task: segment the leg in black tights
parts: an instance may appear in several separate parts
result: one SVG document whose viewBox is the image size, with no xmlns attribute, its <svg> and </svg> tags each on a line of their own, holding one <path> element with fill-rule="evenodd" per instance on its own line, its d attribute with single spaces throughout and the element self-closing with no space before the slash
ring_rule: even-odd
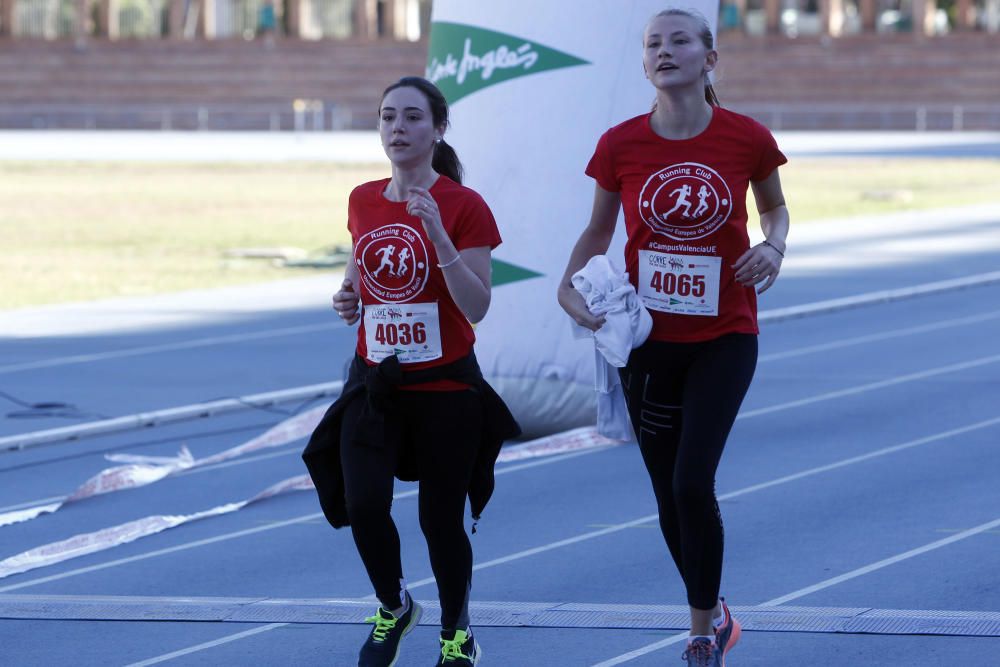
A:
<svg viewBox="0 0 1000 667">
<path fill-rule="evenodd" d="M 622 374 L 632 421 L 657 500 L 661 527 L 674 561 L 685 582 L 690 606 L 706 610 L 716 607 L 721 577 L 723 549 L 723 527 L 715 495 L 715 475 L 728 435 L 752 378 L 756 363 L 756 336 L 732 334 L 701 343 L 669 343 L 651 342 L 634 351 Z"/>
<path fill-rule="evenodd" d="M 351 442 L 351 433 L 345 429 L 341 435 L 341 460 L 344 476 L 347 510 L 353 537 L 381 605 L 390 610 L 402 607 L 401 593 L 402 571 L 399 536 L 391 515 L 394 474 L 399 453 L 395 448 L 388 445 L 380 448 L 356 445 Z M 347 407 L 348 411 L 360 412 L 365 400 L 360 398 Z M 345 423 L 353 420 L 345 418 Z"/>
<path fill-rule="evenodd" d="M 419 467 L 419 513 L 421 528 L 427 540 L 431 563 L 439 589 L 443 628 L 464 628 L 469 625 L 468 602 L 472 571 L 472 550 L 464 525 L 466 500 L 482 427 L 482 405 L 479 396 L 472 391 L 438 392 L 413 391 L 400 393 L 398 404 L 408 447 L 413 447 Z M 359 446 L 350 443 L 350 433 L 342 434 L 341 458 L 344 471 L 348 515 L 357 547 L 382 606 L 390 610 L 401 606 L 400 591 L 402 576 L 399 536 L 391 515 L 393 476 L 400 453 L 388 445 L 381 448 Z M 356 401 L 347 410 L 361 410 L 362 402 Z"/>
<path fill-rule="evenodd" d="M 419 515 L 421 528 L 427 541 L 431 564 L 438 585 L 443 629 L 466 629 L 469 625 L 468 605 L 472 573 L 473 553 L 464 522 L 467 495 L 482 428 L 482 403 L 478 395 L 472 391 L 453 392 L 414 392 L 405 409 L 410 423 L 419 463 Z"/>
</svg>

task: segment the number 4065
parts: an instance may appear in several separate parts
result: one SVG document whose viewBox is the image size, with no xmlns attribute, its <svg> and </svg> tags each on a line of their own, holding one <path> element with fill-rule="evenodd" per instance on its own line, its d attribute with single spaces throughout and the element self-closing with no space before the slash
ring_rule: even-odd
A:
<svg viewBox="0 0 1000 667">
<path fill-rule="evenodd" d="M 705 295 L 705 276 L 685 274 L 664 273 L 659 271 L 654 271 L 650 285 L 656 291 L 667 295 L 690 296 L 700 297 Z"/>
</svg>

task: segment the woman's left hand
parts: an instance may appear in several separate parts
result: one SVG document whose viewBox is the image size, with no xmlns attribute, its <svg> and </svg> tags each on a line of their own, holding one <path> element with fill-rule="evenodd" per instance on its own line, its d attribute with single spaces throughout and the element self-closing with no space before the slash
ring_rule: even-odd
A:
<svg viewBox="0 0 1000 667">
<path fill-rule="evenodd" d="M 422 221 L 425 231 L 433 244 L 437 245 L 448 238 L 442 222 L 438 205 L 428 190 L 412 186 L 409 191 L 410 195 L 407 201 L 407 212 L 411 215 L 417 217 Z"/>
<path fill-rule="evenodd" d="M 762 243 L 748 249 L 737 261 L 733 266 L 736 272 L 735 279 L 741 284 L 748 287 L 754 287 L 762 285 L 757 291 L 758 295 L 763 293 L 773 285 L 779 273 L 783 257 L 777 249 L 766 243 Z"/>
</svg>

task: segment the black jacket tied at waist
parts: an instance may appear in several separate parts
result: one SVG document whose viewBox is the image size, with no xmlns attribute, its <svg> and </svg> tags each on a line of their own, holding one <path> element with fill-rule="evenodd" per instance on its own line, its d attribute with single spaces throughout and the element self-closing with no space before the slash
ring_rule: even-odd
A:
<svg viewBox="0 0 1000 667">
<path fill-rule="evenodd" d="M 483 430 L 478 448 L 468 494 L 473 518 L 478 519 L 494 491 L 494 467 L 503 441 L 517 437 L 521 433 L 520 428 L 501 398 L 483 378 L 474 354 L 470 352 L 468 356 L 445 365 L 414 371 L 405 371 L 396 356 L 389 356 L 376 366 L 368 366 L 361 357 L 356 355 L 341 395 L 330 407 L 314 431 L 302 455 L 304 461 L 316 488 L 325 517 L 335 529 L 349 524 L 340 454 L 340 446 L 360 446 L 383 447 L 388 442 L 400 447 L 399 463 L 394 474 L 399 480 L 412 481 L 418 480 L 417 465 L 403 440 L 403 428 L 394 409 L 399 387 L 442 380 L 450 380 L 470 385 L 481 397 L 484 410 Z M 361 411 L 346 412 L 347 406 L 356 400 L 365 400 Z M 341 432 L 352 433 L 351 443 L 341 443 Z M 358 415 L 353 423 L 344 423 L 345 415 Z"/>
</svg>

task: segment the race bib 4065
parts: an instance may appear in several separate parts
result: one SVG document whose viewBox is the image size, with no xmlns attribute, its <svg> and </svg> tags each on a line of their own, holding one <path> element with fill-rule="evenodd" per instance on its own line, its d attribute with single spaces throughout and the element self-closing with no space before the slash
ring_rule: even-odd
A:
<svg viewBox="0 0 1000 667">
<path fill-rule="evenodd" d="M 672 314 L 714 316 L 718 314 L 719 290 L 721 270 L 721 258 L 707 255 L 678 255 L 645 250 L 639 250 L 638 293 L 647 308 Z"/>
</svg>

